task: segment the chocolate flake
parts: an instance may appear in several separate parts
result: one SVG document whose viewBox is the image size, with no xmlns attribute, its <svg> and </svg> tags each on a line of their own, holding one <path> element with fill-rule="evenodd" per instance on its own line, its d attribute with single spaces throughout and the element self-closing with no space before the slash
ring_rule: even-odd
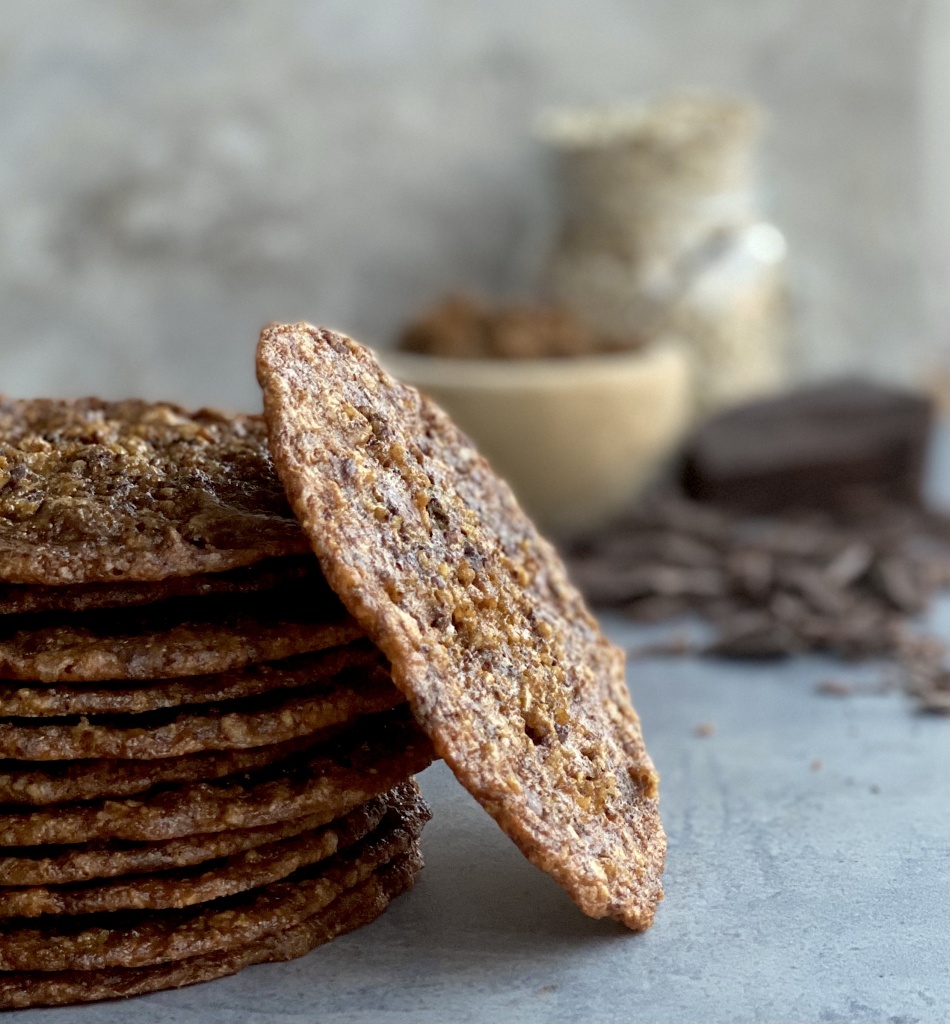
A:
<svg viewBox="0 0 950 1024">
<path fill-rule="evenodd" d="M 594 603 L 616 608 L 635 621 L 657 622 L 694 615 L 713 623 L 718 635 L 705 646 L 675 641 L 636 648 L 637 657 L 697 653 L 738 658 L 779 658 L 805 652 L 828 653 L 850 659 L 891 658 L 900 665 L 900 684 L 924 711 L 950 714 L 950 654 L 939 638 L 922 636 L 914 619 L 928 610 L 939 591 L 950 584 L 950 515 L 869 498 L 820 513 L 787 512 L 759 519 L 670 495 L 653 499 L 603 536 L 582 542 L 570 554 L 571 574 Z M 836 695 L 867 690 L 831 680 L 818 689 Z M 879 683 L 873 692 L 893 688 Z"/>
</svg>

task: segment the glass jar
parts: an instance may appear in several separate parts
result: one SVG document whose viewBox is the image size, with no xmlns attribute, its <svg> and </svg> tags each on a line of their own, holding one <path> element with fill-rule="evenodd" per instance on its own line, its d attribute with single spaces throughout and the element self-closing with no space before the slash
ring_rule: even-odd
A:
<svg viewBox="0 0 950 1024">
<path fill-rule="evenodd" d="M 698 410 L 706 412 L 776 388 L 783 379 L 787 318 L 783 235 L 762 217 L 758 200 L 756 160 L 762 117 L 757 107 L 745 101 L 704 96 L 675 96 L 650 106 L 551 111 L 540 119 L 539 136 L 556 154 L 562 206 L 560 228 L 547 271 L 547 290 L 555 303 L 572 311 L 593 330 L 616 345 L 636 345 L 657 336 L 675 334 L 687 341 L 695 356 Z"/>
</svg>

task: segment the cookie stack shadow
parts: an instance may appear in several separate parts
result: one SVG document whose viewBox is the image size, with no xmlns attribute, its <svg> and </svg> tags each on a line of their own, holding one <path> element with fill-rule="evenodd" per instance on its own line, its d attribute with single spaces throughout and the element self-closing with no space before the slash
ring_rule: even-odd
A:
<svg viewBox="0 0 950 1024">
<path fill-rule="evenodd" d="M 373 919 L 412 882 L 421 865 L 418 840 L 429 813 L 411 776 L 430 764 L 431 749 L 390 680 L 387 664 L 328 589 L 312 556 L 295 554 L 258 560 L 239 569 L 153 581 L 62 585 L 0 583 L 0 1007 L 59 1004 L 135 994 L 223 976 L 252 963 L 289 959 Z"/>
</svg>

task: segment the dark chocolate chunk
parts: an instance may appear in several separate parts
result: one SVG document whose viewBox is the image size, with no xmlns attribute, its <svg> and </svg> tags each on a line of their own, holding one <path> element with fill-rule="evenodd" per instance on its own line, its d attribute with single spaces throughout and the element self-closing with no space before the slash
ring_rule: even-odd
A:
<svg viewBox="0 0 950 1024">
<path fill-rule="evenodd" d="M 686 491 L 697 500 L 757 513 L 793 507 L 824 507 L 844 501 L 861 492 L 910 503 L 920 502 L 923 465 L 934 414 L 929 398 L 855 378 L 810 387 L 722 412 L 700 428 L 688 447 L 683 470 Z"/>
</svg>

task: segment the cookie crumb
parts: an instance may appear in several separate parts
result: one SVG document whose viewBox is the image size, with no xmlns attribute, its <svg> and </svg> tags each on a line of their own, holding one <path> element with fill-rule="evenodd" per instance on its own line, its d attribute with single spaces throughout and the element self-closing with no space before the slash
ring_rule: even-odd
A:
<svg viewBox="0 0 950 1024">
<path fill-rule="evenodd" d="M 852 684 L 841 680 L 833 679 L 821 681 L 816 688 L 817 692 L 824 695 L 843 697 L 851 696 L 854 692 L 854 688 Z"/>
</svg>

